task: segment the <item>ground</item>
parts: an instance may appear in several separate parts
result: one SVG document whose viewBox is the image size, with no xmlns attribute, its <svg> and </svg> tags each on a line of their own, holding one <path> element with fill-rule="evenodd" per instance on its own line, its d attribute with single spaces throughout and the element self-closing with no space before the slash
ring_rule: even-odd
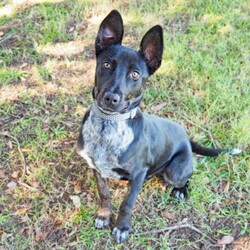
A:
<svg viewBox="0 0 250 250">
<path fill-rule="evenodd" d="M 0 249 L 236 249 L 250 249 L 249 232 L 250 212 L 250 159 L 249 155 L 250 129 L 250 73 L 249 45 L 250 31 L 249 4 L 247 0 L 237 1 L 225 0 L 221 1 L 183 0 L 158 1 L 154 0 L 130 1 L 91 1 L 87 0 L 69 1 L 18 0 L 8 1 L 0 1 Z M 95 61 L 94 56 L 94 41 L 100 21 L 113 9 L 118 9 L 123 16 L 125 27 L 124 44 L 136 50 L 144 33 L 155 24 L 162 24 L 164 31 L 164 52 L 162 66 L 147 83 L 141 108 L 145 111 L 175 120 L 184 126 L 192 139 L 207 147 L 243 148 L 243 153 L 234 157 L 227 154 L 214 158 L 196 156 L 194 162 L 195 170 L 189 185 L 189 198 L 185 201 L 176 201 L 170 195 L 171 189 L 159 176 L 145 183 L 133 211 L 131 235 L 124 245 L 117 245 L 111 235 L 112 226 L 104 230 L 96 230 L 93 224 L 98 205 L 98 197 L 94 178 L 83 159 L 76 154 L 76 140 L 83 115 L 92 100 L 91 91 L 94 80 Z M 126 183 L 109 180 L 113 199 L 114 218 L 126 189 Z"/>
</svg>

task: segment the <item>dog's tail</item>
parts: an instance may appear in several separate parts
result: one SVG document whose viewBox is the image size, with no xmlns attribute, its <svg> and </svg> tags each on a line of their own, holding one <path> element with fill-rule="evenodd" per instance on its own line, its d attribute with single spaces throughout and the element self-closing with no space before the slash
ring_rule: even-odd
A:
<svg viewBox="0 0 250 250">
<path fill-rule="evenodd" d="M 192 150 L 192 152 L 205 156 L 211 156 L 215 157 L 222 153 L 228 153 L 232 155 L 236 155 L 241 153 L 242 151 L 242 150 L 238 148 L 232 149 L 214 149 L 208 148 L 201 146 L 196 143 L 192 141 L 190 141 L 191 146 Z"/>
</svg>

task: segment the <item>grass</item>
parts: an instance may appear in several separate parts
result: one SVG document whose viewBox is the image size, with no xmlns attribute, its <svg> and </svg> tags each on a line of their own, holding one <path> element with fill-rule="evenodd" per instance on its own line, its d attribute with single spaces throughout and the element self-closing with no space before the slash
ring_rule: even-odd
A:
<svg viewBox="0 0 250 250">
<path fill-rule="evenodd" d="M 224 236 L 233 236 L 235 241 L 226 248 L 249 246 L 250 168 L 249 148 L 250 134 L 249 130 L 250 124 L 249 44 L 250 26 L 248 1 L 203 1 L 199 0 L 185 1 L 120 1 L 80 0 L 76 1 L 49 1 L 45 3 L 14 6 L 14 12 L 10 15 L 2 15 L 1 9 L 6 5 L 6 1 L 0 4 L 0 186 L 0 248 L 9 249 L 183 249 L 218 249 L 216 242 Z M 141 107 L 146 111 L 178 121 L 185 127 L 191 138 L 206 146 L 212 147 L 214 142 L 218 147 L 239 147 L 245 150 L 240 156 L 221 155 L 217 158 L 197 157 L 194 162 L 195 170 L 190 182 L 189 199 L 180 203 L 170 196 L 171 187 L 165 187 L 161 178 L 154 178 L 145 183 L 137 201 L 132 218 L 132 234 L 123 246 L 115 244 L 110 232 L 112 227 L 101 231 L 94 228 L 93 223 L 98 206 L 98 199 L 95 181 L 85 162 L 75 152 L 76 139 L 83 114 L 92 100 L 91 92 L 94 79 L 94 40 L 100 21 L 114 8 L 119 9 L 124 18 L 125 30 L 124 44 L 137 49 L 143 35 L 153 25 L 159 23 L 164 27 L 164 51 L 162 67 L 148 81 Z M 110 187 L 113 197 L 113 210 L 116 215 L 125 190 L 125 184 L 110 180 Z M 202 235 L 188 228 L 154 234 L 136 235 L 142 232 L 148 232 L 177 224 L 185 220 L 196 227 L 204 234 Z M 80 201 L 80 207 L 74 203 L 73 197 Z"/>
<path fill-rule="evenodd" d="M 15 82 L 24 81 L 26 76 L 27 76 L 27 72 L 15 70 L 16 69 L 8 69 L 5 67 L 0 70 L 0 85 L 4 86 L 5 85 Z"/>
<path fill-rule="evenodd" d="M 41 77 L 43 80 L 49 80 L 51 79 L 53 75 L 52 73 L 48 68 L 44 67 L 38 67 L 38 73 Z"/>
</svg>

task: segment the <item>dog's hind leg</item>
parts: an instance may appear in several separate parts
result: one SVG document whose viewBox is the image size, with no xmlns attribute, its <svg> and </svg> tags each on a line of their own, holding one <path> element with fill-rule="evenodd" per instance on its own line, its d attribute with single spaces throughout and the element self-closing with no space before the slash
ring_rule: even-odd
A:
<svg viewBox="0 0 250 250">
<path fill-rule="evenodd" d="M 100 205 L 97 216 L 95 220 L 95 227 L 99 229 L 101 229 L 109 225 L 111 216 L 111 194 L 110 194 L 106 180 L 102 178 L 100 174 L 95 170 L 94 171 L 94 175 L 96 179 L 98 190 L 100 198 Z"/>
<path fill-rule="evenodd" d="M 165 169 L 164 174 L 164 179 L 170 184 L 174 186 L 173 190 L 172 191 L 172 196 L 173 196 L 178 199 L 183 200 L 186 198 L 187 194 L 187 186 L 188 180 L 192 174 L 193 170 L 192 159 L 192 154 L 189 150 L 176 154 L 170 163 Z"/>
</svg>

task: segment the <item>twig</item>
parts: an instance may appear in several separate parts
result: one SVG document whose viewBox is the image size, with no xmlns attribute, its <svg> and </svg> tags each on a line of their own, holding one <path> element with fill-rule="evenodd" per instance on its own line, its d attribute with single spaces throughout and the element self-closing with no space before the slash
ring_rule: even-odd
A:
<svg viewBox="0 0 250 250">
<path fill-rule="evenodd" d="M 183 115 L 181 115 L 182 117 L 183 118 L 189 123 L 193 125 L 194 126 L 196 126 L 208 134 L 213 144 L 214 148 L 217 148 L 217 146 L 212 135 L 210 131 L 204 128 L 199 125 L 195 124 L 190 120 Z"/>
<path fill-rule="evenodd" d="M 0 135 L 5 136 L 6 136 L 12 139 L 16 142 L 18 149 L 19 152 L 22 159 L 23 164 L 23 168 L 22 175 L 20 179 L 20 182 L 23 182 L 24 177 L 26 173 L 27 169 L 24 156 L 21 150 L 19 141 L 18 141 L 16 137 L 13 136 L 8 134 L 9 133 L 4 133 L 0 132 Z"/>
<path fill-rule="evenodd" d="M 211 241 L 211 242 L 216 243 L 216 241 L 215 241 L 200 230 L 192 225 L 187 223 L 183 223 L 185 224 L 179 224 L 172 226 L 166 227 L 161 229 L 148 231 L 140 233 L 133 234 L 137 236 L 141 235 L 154 234 L 161 233 L 167 231 L 171 231 L 180 229 L 184 228 L 188 228 L 202 235 Z"/>
</svg>

